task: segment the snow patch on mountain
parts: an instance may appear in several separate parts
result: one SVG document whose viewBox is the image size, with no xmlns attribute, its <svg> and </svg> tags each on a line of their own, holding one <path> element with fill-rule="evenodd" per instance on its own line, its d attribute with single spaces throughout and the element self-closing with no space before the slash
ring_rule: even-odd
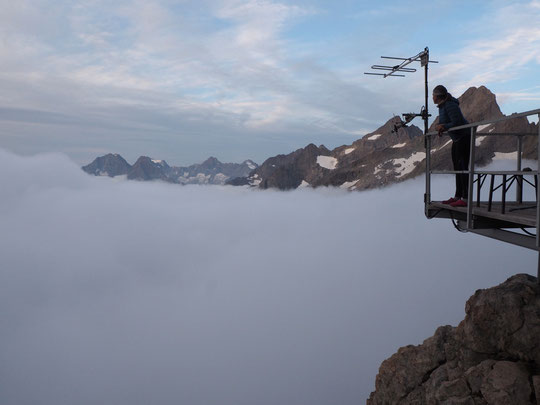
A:
<svg viewBox="0 0 540 405">
<path fill-rule="evenodd" d="M 433 152 L 439 151 L 440 150 L 444 148 L 452 142 L 452 140 L 447 141 L 444 145 L 443 145 L 438 148 L 434 149 Z"/>
<path fill-rule="evenodd" d="M 330 156 L 324 156 L 320 155 L 318 156 L 317 157 L 317 162 L 320 166 L 329 170 L 331 170 L 335 169 L 339 161 L 335 158 Z"/>
<path fill-rule="evenodd" d="M 485 140 L 486 136 L 479 136 L 481 137 L 477 137 L 475 142 L 475 146 L 477 147 L 481 145 L 484 140 Z"/>
<path fill-rule="evenodd" d="M 356 148 L 352 147 L 350 148 L 348 148 L 344 150 L 344 154 L 347 155 L 353 152 Z"/>
<path fill-rule="evenodd" d="M 401 148 L 407 145 L 405 144 L 407 143 L 399 143 L 401 144 L 396 144 L 391 147 L 393 148 Z"/>
<path fill-rule="evenodd" d="M 483 125 L 479 125 L 477 128 L 477 132 L 480 132 L 484 130 L 493 125 L 494 124 L 487 124 Z"/>
<path fill-rule="evenodd" d="M 382 167 L 385 163 L 389 163 L 387 162 L 380 164 L 375 167 L 373 174 L 376 175 L 384 171 L 382 168 Z"/>
<path fill-rule="evenodd" d="M 414 152 L 409 158 L 405 158 L 393 159 L 392 163 L 400 168 L 393 170 L 397 172 L 396 177 L 399 178 L 404 176 L 412 172 L 416 166 L 416 164 L 423 161 L 426 156 L 426 152 Z"/>
<path fill-rule="evenodd" d="M 494 156 L 493 160 L 511 160 L 509 159 L 517 160 L 517 152 L 511 152 L 507 153 L 501 152 L 494 152 L 495 156 Z"/>
<path fill-rule="evenodd" d="M 355 181 L 351 181 L 343 183 L 340 187 L 340 188 L 345 189 L 349 189 L 358 183 L 359 180 L 353 180 Z"/>
<path fill-rule="evenodd" d="M 253 176 L 248 179 L 251 186 L 259 186 L 262 181 L 258 174 L 254 174 Z"/>
<path fill-rule="evenodd" d="M 374 134 L 367 138 L 367 140 L 375 140 L 381 137 L 383 135 L 381 134 Z"/>
</svg>

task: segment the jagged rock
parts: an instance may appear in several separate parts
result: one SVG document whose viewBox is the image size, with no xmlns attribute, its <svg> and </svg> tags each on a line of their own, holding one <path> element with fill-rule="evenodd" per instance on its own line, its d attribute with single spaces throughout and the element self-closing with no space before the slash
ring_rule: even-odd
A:
<svg viewBox="0 0 540 405">
<path fill-rule="evenodd" d="M 434 336 L 425 340 L 421 345 L 401 347 L 398 352 L 382 363 L 376 378 L 376 389 L 367 401 L 367 405 L 444 404 L 536 404 L 540 387 L 540 287 L 535 277 L 519 273 L 498 286 L 484 290 L 478 290 L 466 303 L 466 318 L 456 327 L 446 326 L 438 328 Z"/>
<path fill-rule="evenodd" d="M 113 154 L 109 153 L 109 154 L 96 158 L 93 162 L 87 165 L 82 167 L 84 171 L 90 174 L 98 176 L 105 176 L 114 177 L 119 175 L 123 175 L 127 174 L 131 167 L 123 157 L 118 154 Z"/>
</svg>

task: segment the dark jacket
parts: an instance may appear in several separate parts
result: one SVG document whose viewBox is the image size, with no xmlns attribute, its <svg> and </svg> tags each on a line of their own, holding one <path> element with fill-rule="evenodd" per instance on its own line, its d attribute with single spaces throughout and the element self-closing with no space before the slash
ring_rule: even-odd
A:
<svg viewBox="0 0 540 405">
<path fill-rule="evenodd" d="M 459 106 L 459 101 L 453 97 L 449 94 L 447 100 L 443 103 L 438 106 L 439 110 L 439 124 L 442 124 L 447 131 L 450 128 L 468 124 L 468 122 L 463 115 L 461 110 Z M 452 140 L 455 141 L 459 140 L 470 133 L 470 129 L 464 129 L 456 131 L 450 131 L 449 134 Z"/>
</svg>

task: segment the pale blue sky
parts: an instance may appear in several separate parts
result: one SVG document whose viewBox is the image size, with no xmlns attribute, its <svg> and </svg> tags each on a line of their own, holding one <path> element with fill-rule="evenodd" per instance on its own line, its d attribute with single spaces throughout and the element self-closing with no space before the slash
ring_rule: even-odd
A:
<svg viewBox="0 0 540 405">
<path fill-rule="evenodd" d="M 143 154 L 165 159 L 175 165 L 197 163 L 212 155 L 224 161 L 239 161 L 250 158 L 260 163 L 269 156 L 292 151 L 311 142 L 332 147 L 351 142 L 382 125 L 392 114 L 419 110 L 423 103 L 423 73 L 417 72 L 404 79 L 384 79 L 362 75 L 382 55 L 411 56 L 428 46 L 439 65 L 431 65 L 430 84 L 445 84 L 457 97 L 470 86 L 485 85 L 494 92 L 504 113 L 540 108 L 540 1 L 416 1 L 413 6 L 401 1 L 270 1 L 203 0 L 199 1 L 150 0 L 138 1 L 0 0 L 0 146 L 25 155 L 45 151 L 61 151 L 83 164 L 106 152 L 118 152 L 131 161 Z"/>
</svg>

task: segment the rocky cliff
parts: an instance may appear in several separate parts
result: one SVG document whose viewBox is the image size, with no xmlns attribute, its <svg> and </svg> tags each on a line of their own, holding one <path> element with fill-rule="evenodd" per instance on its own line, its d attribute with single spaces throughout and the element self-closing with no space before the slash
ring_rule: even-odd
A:
<svg viewBox="0 0 540 405">
<path fill-rule="evenodd" d="M 454 404 L 479 405 L 483 404 L 502 405 L 524 405 L 540 403 L 540 286 L 534 277 L 519 273 L 498 286 L 484 290 L 478 290 L 466 303 L 466 317 L 457 327 L 445 326 L 438 328 L 434 336 L 424 341 L 421 345 L 401 347 L 395 354 L 381 364 L 376 380 L 376 389 L 367 401 L 367 405 L 417 405 Z"/>
</svg>

